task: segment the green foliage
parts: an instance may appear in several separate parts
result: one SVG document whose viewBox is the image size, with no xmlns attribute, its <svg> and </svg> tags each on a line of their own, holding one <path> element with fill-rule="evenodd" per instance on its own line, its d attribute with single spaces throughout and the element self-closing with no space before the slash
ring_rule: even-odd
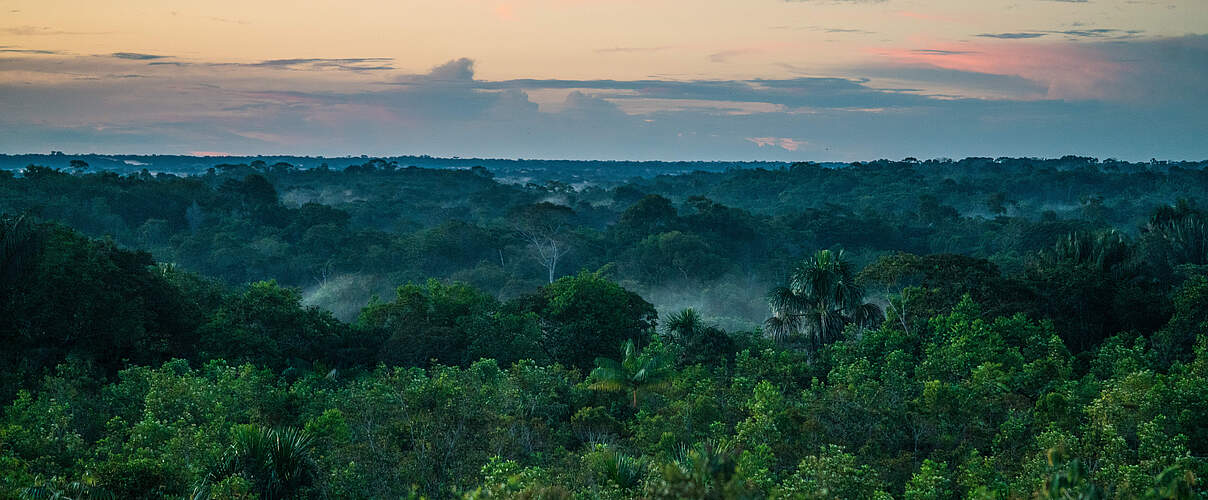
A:
<svg viewBox="0 0 1208 500">
<path fill-rule="evenodd" d="M 866 465 L 857 465 L 855 456 L 845 452 L 841 447 L 832 445 L 823 449 L 820 454 L 806 457 L 798 466 L 796 471 L 782 482 L 773 492 L 774 498 L 795 499 L 836 498 L 840 499 L 875 498 L 891 498 L 888 494 L 881 489 L 882 485 L 875 471 Z"/>
<path fill-rule="evenodd" d="M 647 337 L 656 324 L 657 314 L 653 306 L 641 297 L 596 273 L 582 272 L 576 275 L 564 277 L 543 288 L 536 294 L 518 299 L 512 306 L 521 311 L 535 313 L 542 321 L 540 346 L 556 362 L 586 370 L 592 367 L 594 359 L 600 354 L 609 352 L 625 340 L 637 340 Z"/>
<path fill-rule="evenodd" d="M 952 474 L 946 462 L 937 463 L 930 460 L 924 460 L 919 471 L 915 473 L 907 484 L 903 498 L 907 500 L 946 500 L 958 498 L 952 487 Z"/>
<path fill-rule="evenodd" d="M 1173 165 L 1131 166 L 1069 158 L 1060 161 L 976 159 L 909 166 L 886 161 L 835 169 L 805 164 L 790 168 L 665 176 L 608 189 L 561 184 L 502 185 L 480 172 L 441 172 L 370 161 L 346 172 L 262 163 L 226 166 L 201 176 L 75 174 L 33 166 L 20 177 L 0 175 L 0 209 L 31 215 L 0 218 L 0 396 L 0 498 L 773 498 L 1201 498 L 1208 469 L 1208 286 L 1200 256 L 1202 212 L 1187 203 L 1167 205 L 1176 195 L 1206 193 L 1204 173 Z M 807 257 L 772 302 L 791 339 L 809 341 L 774 343 L 747 321 L 762 289 L 809 248 L 841 248 Z M 517 221 L 498 214 L 525 215 L 527 229 L 549 229 L 574 249 L 539 274 Z M 166 264 L 117 243 L 153 250 Z M 642 294 L 665 306 L 661 330 L 654 306 Z M 348 316 L 324 312 L 339 300 Z M 884 323 L 867 306 L 886 305 Z M 393 288 L 388 302 L 368 297 Z M 34 214 L 71 225 L 37 222 Z"/>
<path fill-rule="evenodd" d="M 329 313 L 313 307 L 302 307 L 302 297 L 298 290 L 280 287 L 275 281 L 253 283 L 241 294 L 231 296 L 220 305 L 200 331 L 200 347 L 204 357 L 225 359 L 235 363 L 252 363 L 284 370 L 290 363 L 315 361 L 325 358 L 331 359 L 329 354 L 347 334 L 347 327 L 339 322 Z"/>
<path fill-rule="evenodd" d="M 411 284 L 397 288 L 394 301 L 370 303 L 361 313 L 357 326 L 372 338 L 380 338 L 382 343 L 377 359 L 390 365 L 425 366 L 431 361 L 444 364 L 467 365 L 481 358 L 494 358 L 507 365 L 520 359 L 546 359 L 539 343 L 541 333 L 535 316 L 530 313 L 507 312 L 496 299 L 462 283 L 444 284 L 430 279 L 424 286 Z"/>
<path fill-rule="evenodd" d="M 17 384 L 25 385 L 64 360 L 72 358 L 94 363 L 107 370 L 119 368 L 124 362 L 155 363 L 173 356 L 193 356 L 202 314 L 197 304 L 154 267 L 149 253 L 122 250 L 111 241 L 89 240 L 61 226 L 42 224 L 25 228 L 25 221 L 11 227 L 6 234 L 37 249 L 13 250 L 13 264 L 20 263 L 19 279 L 5 286 L 0 298 L 0 339 L 7 348 L 0 351 L 0 362 L 5 366 L 0 395 L 11 397 Z"/>
<path fill-rule="evenodd" d="M 1159 365 L 1165 367 L 1176 361 L 1186 362 L 1191 359 L 1194 345 L 1198 336 L 1208 331 L 1208 275 L 1195 275 L 1186 280 L 1174 293 L 1174 313 L 1167 324 L 1155 333 L 1152 340 L 1155 354 Z"/>
<path fill-rule="evenodd" d="M 246 480 L 252 491 L 265 500 L 309 496 L 304 493 L 315 480 L 316 466 L 312 457 L 313 439 L 309 433 L 294 428 L 272 429 L 254 425 L 236 425 L 231 432 L 231 443 L 218 464 L 197 488 L 203 492 L 211 488 L 210 483 L 221 483 L 231 477 L 239 477 Z M 226 484 L 227 488 L 235 489 L 236 485 Z"/>
<path fill-rule="evenodd" d="M 660 476 L 647 483 L 645 498 L 656 499 L 676 499 L 689 498 L 727 500 L 760 498 L 760 494 L 740 476 L 734 449 L 707 444 L 686 451 L 677 462 L 663 466 Z"/>
</svg>

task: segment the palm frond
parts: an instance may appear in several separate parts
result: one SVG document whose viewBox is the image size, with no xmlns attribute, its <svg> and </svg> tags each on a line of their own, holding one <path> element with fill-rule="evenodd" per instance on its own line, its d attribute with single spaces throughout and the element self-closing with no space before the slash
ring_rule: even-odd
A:
<svg viewBox="0 0 1208 500">
<path fill-rule="evenodd" d="M 667 319 L 664 326 L 665 332 L 674 338 L 681 339 L 693 336 L 703 327 L 703 321 L 700 315 L 692 308 L 685 308 L 683 310 L 670 314 Z"/>
</svg>

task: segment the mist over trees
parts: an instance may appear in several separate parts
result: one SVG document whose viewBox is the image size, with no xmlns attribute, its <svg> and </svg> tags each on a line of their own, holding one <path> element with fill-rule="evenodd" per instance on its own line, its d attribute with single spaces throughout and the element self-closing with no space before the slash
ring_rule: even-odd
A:
<svg viewBox="0 0 1208 500">
<path fill-rule="evenodd" d="M 404 167 L 395 159 L 364 159 L 343 169 L 258 159 L 195 169 L 193 174 L 109 171 L 90 157 L 0 175 L 0 498 L 1026 498 L 1199 498 L 1208 492 L 1208 275 L 1208 163 L 1128 163 L 1088 158 L 915 160 L 651 173 L 649 165 L 579 178 L 502 179 L 500 168 L 439 169 Z"/>
</svg>

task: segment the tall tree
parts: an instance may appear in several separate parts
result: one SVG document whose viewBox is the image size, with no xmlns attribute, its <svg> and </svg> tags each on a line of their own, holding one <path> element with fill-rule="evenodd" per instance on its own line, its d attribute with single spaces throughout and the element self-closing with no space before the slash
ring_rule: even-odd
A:
<svg viewBox="0 0 1208 500">
<path fill-rule="evenodd" d="M 805 260 L 794 269 L 785 285 L 774 288 L 768 293 L 772 316 L 764 323 L 768 332 L 778 342 L 802 337 L 814 348 L 837 340 L 846 326 L 852 324 L 862 327 L 874 326 L 884 318 L 883 313 L 877 305 L 864 302 L 865 289 L 857 283 L 851 264 L 844 259 L 844 253 L 821 250 Z"/>
<path fill-rule="evenodd" d="M 558 263 L 570 249 L 570 245 L 565 237 L 570 225 L 570 219 L 574 217 L 574 211 L 568 207 L 547 202 L 543 202 L 532 205 L 524 206 L 514 210 L 511 216 L 513 227 L 519 236 L 530 246 L 538 260 L 547 272 L 548 282 L 553 283 L 556 277 Z"/>
<path fill-rule="evenodd" d="M 626 340 L 621 347 L 622 360 L 618 361 L 613 359 L 600 357 L 596 359 L 596 367 L 589 376 L 595 380 L 589 387 L 592 389 L 613 392 L 628 392 L 631 396 L 631 406 L 636 410 L 638 403 L 638 393 L 658 389 L 668 384 L 673 373 L 669 361 L 660 353 L 640 352 L 632 340 Z"/>
</svg>

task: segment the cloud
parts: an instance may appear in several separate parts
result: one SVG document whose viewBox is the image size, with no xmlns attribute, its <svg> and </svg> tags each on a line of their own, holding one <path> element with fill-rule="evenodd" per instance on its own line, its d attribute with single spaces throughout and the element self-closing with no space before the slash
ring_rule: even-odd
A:
<svg viewBox="0 0 1208 500">
<path fill-rule="evenodd" d="M 659 47 L 619 47 L 595 49 L 593 52 L 602 54 L 619 53 L 644 53 L 664 51 L 672 48 L 668 46 L 661 46 Z"/>
<path fill-rule="evenodd" d="M 745 139 L 761 148 L 766 147 L 778 147 L 787 151 L 793 152 L 808 144 L 806 141 L 801 141 L 790 138 L 774 137 L 749 137 Z"/>
<path fill-rule="evenodd" d="M 864 65 L 849 67 L 848 71 L 867 77 L 883 81 L 900 82 L 914 87 L 902 91 L 913 93 L 925 93 L 931 95 L 958 92 L 966 96 L 975 96 L 987 98 L 1033 100 L 1046 98 L 1049 87 L 1045 83 L 1032 80 L 1016 75 L 1005 75 L 973 71 L 965 71 L 928 66 L 906 65 Z"/>
<path fill-rule="evenodd" d="M 852 160 L 856 159 L 980 155 L 1060 155 L 1070 153 L 1131 158 L 1208 156 L 1208 146 L 1202 140 L 1208 121 L 1201 112 L 1208 104 L 1202 89 L 1208 85 L 1208 37 L 1143 40 L 1065 42 L 1055 38 L 1028 44 L 996 39 L 884 53 L 883 59 L 862 66 L 835 69 L 846 77 L 757 78 L 732 80 L 665 80 L 477 79 L 473 59 L 456 59 L 415 74 L 282 72 L 283 67 L 315 69 L 318 64 L 385 66 L 388 62 L 371 59 L 283 59 L 243 65 L 196 62 L 181 66 L 115 58 L 15 55 L 0 61 L 0 74 L 11 71 L 57 78 L 35 86 L 0 77 L 5 112 L 0 115 L 0 151 L 45 150 L 155 152 L 228 151 L 244 153 L 347 154 L 420 154 L 535 158 Z M 137 72 L 149 78 L 117 78 Z"/>
<path fill-rule="evenodd" d="M 1028 32 L 1013 32 L 1009 33 L 984 33 L 975 35 L 979 37 L 1005 39 L 1028 39 L 1042 37 L 1046 36 L 1046 33 Z"/>
<path fill-rule="evenodd" d="M 927 49 L 916 49 L 911 51 L 918 54 L 937 55 L 941 56 L 950 55 L 957 55 L 972 54 L 976 52 L 961 50 L 949 50 Z"/>
<path fill-rule="evenodd" d="M 1132 38 L 1144 32 L 1141 30 L 1126 30 L 1102 28 L 1095 29 L 1082 29 L 1058 31 L 1053 31 L 1047 32 L 1053 34 L 1064 35 L 1068 37 L 1075 38 Z M 1067 0 L 1057 0 L 1060 1 L 1069 1 Z"/>
<path fill-rule="evenodd" d="M 292 59 L 279 59 L 269 60 L 243 65 L 253 67 L 275 68 L 298 71 L 316 71 L 331 70 L 354 71 L 375 71 L 394 70 L 393 58 L 294 58 Z"/>
<path fill-rule="evenodd" d="M 870 31 L 861 29 L 841 28 L 821 28 L 821 31 L 828 33 L 843 33 L 866 34 L 875 34 L 875 32 Z"/>
<path fill-rule="evenodd" d="M 857 34 L 866 35 L 877 34 L 875 32 L 862 29 L 816 26 L 800 26 L 798 27 L 783 25 L 781 26 L 774 26 L 769 29 L 782 30 L 807 30 L 835 34 Z"/>
<path fill-rule="evenodd" d="M 58 36 L 81 35 L 96 35 L 109 34 L 106 32 L 84 32 L 66 31 L 44 26 L 19 26 L 0 29 L 0 32 L 16 36 Z M 21 12 L 13 10 L 14 13 Z"/>
<path fill-rule="evenodd" d="M 467 58 L 460 58 L 435 67 L 426 75 L 425 80 L 429 81 L 450 82 L 463 82 L 472 80 L 474 73 L 474 60 Z"/>
<path fill-rule="evenodd" d="M 711 62 L 718 63 L 725 63 L 736 57 L 755 53 L 762 52 L 758 49 L 750 48 L 744 48 L 742 49 L 736 49 L 717 52 L 709 55 L 708 58 Z"/>
<path fill-rule="evenodd" d="M 33 49 L 5 48 L 0 48 L 0 53 L 28 54 L 35 55 L 53 55 L 62 54 L 62 52 L 53 50 Z"/>
<path fill-rule="evenodd" d="M 1190 89 L 1194 82 L 1203 82 L 1208 73 L 1208 67 L 1200 62 L 1208 59 L 1208 35 L 1193 35 L 1180 37 L 1129 41 L 1119 40 L 1089 41 L 1074 43 L 1054 41 L 1021 44 L 1004 41 L 969 42 L 925 51 L 890 49 L 881 52 L 887 57 L 886 70 L 903 74 L 923 68 L 1003 76 L 1023 79 L 1046 86 L 1047 90 L 1041 97 L 1049 99 L 1061 99 L 1170 102 L 1193 100 L 1201 103 L 1207 100 Z M 1155 92 L 1145 89 L 1162 89 Z"/>
<path fill-rule="evenodd" d="M 1145 32 L 1141 30 L 1127 30 L 1107 28 L 1092 28 L 1090 29 L 1052 30 L 1040 30 L 1020 32 L 994 33 L 983 33 L 974 36 L 985 38 L 1010 39 L 1031 39 L 1049 36 L 1063 36 L 1069 39 L 1130 39 L 1137 38 Z"/>
<path fill-rule="evenodd" d="M 230 24 L 247 25 L 251 22 L 244 20 L 213 16 L 206 16 L 205 19 L 210 21 Z"/>
<path fill-rule="evenodd" d="M 169 57 L 167 56 L 157 55 L 129 52 L 116 52 L 109 55 L 112 57 L 120 59 L 135 60 L 140 61 L 162 59 Z"/>
</svg>

